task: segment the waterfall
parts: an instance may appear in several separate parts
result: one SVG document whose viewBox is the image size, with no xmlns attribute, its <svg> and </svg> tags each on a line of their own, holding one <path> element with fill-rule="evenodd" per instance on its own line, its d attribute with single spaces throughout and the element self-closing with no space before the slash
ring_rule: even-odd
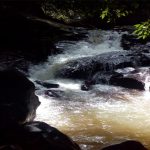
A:
<svg viewBox="0 0 150 150">
<path fill-rule="evenodd" d="M 98 55 L 106 52 L 117 51 L 122 51 L 122 47 L 120 46 L 120 42 L 123 32 L 111 31 L 96 30 L 87 31 L 87 38 L 79 41 L 60 41 L 56 43 L 56 47 L 62 49 L 63 53 L 53 56 L 49 56 L 48 60 L 44 63 L 36 65 L 30 67 L 30 77 L 32 81 L 37 80 L 41 80 L 54 83 L 58 83 L 60 85 L 59 88 L 55 89 L 56 94 L 62 94 L 58 97 L 51 97 L 44 94 L 45 88 L 41 87 L 38 88 L 37 93 L 41 102 L 40 106 L 37 110 L 37 116 L 35 120 L 44 121 L 53 126 L 57 128 L 71 137 L 75 141 L 79 144 L 82 150 L 98 150 L 103 146 L 115 142 L 122 141 L 128 139 L 132 139 L 140 141 L 146 145 L 150 150 L 150 114 L 150 106 L 149 108 L 150 101 L 150 97 L 146 96 L 144 91 L 131 90 L 113 86 L 105 85 L 94 85 L 90 91 L 81 91 L 80 86 L 84 81 L 80 80 L 72 80 L 60 78 L 55 78 L 55 74 L 59 68 L 63 66 L 67 62 L 80 58 Z M 147 76 L 145 80 L 145 90 L 149 92 L 150 80 L 150 76 Z"/>
<path fill-rule="evenodd" d="M 32 76 L 32 78 L 43 80 L 47 80 L 55 78 L 55 72 L 65 63 L 75 59 L 89 56 L 93 56 L 104 53 L 114 51 L 122 51 L 122 46 L 121 48 L 120 43 L 121 37 L 124 32 L 111 31 L 95 30 L 91 30 L 87 32 L 87 38 L 77 42 L 75 41 L 61 41 L 57 43 L 56 42 L 56 47 L 62 49 L 63 49 L 63 53 L 59 54 L 55 56 L 49 56 L 49 57 L 46 63 L 35 66 L 31 66 L 29 70 L 30 70 L 30 76 Z"/>
</svg>

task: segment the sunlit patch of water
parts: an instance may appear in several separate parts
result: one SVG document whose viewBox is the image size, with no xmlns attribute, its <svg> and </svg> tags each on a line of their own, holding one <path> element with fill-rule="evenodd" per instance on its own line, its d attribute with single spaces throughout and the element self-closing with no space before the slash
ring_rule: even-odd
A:
<svg viewBox="0 0 150 150">
<path fill-rule="evenodd" d="M 90 149 L 91 150 L 96 150 L 97 148 L 109 143 L 118 141 L 122 141 L 125 139 L 134 139 L 139 140 L 149 147 L 150 143 L 148 139 L 150 138 L 150 116 L 149 118 L 150 111 L 149 102 L 150 104 L 150 99 L 144 96 L 146 92 L 141 92 L 134 90 L 131 91 L 121 88 L 99 85 L 99 88 L 97 87 L 91 91 L 88 92 L 76 91 L 69 90 L 64 93 L 64 99 L 44 97 L 40 96 L 41 105 L 37 111 L 37 120 L 44 121 L 53 126 L 72 137 L 75 141 L 79 143 L 84 150 Z"/>
</svg>

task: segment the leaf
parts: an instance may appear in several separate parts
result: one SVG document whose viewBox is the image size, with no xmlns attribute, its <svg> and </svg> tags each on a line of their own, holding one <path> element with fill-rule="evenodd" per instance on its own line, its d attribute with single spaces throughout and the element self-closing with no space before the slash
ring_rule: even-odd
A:
<svg viewBox="0 0 150 150">
<path fill-rule="evenodd" d="M 103 13 L 102 13 L 100 17 L 102 18 L 100 19 L 104 19 L 106 15 Z"/>
</svg>

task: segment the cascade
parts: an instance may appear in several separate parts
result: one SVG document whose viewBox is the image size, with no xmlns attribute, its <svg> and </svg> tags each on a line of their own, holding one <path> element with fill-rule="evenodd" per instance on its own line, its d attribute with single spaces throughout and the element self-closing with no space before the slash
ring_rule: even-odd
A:
<svg viewBox="0 0 150 150">
<path fill-rule="evenodd" d="M 37 80 L 41 80 L 52 83 L 57 83 L 61 86 L 54 91 L 62 94 L 60 97 L 50 97 L 44 94 L 45 88 L 40 86 L 37 91 L 41 104 L 37 111 L 37 116 L 35 120 L 44 121 L 53 126 L 57 128 L 71 137 L 75 141 L 79 144 L 82 150 L 98 150 L 103 146 L 115 142 L 122 141 L 126 139 L 130 139 L 137 140 L 143 143 L 150 149 L 150 114 L 150 110 L 149 103 L 150 97 L 146 96 L 145 92 L 141 91 L 125 89 L 124 88 L 106 85 L 94 85 L 90 91 L 81 91 L 80 86 L 84 81 L 82 80 L 72 80 L 60 78 L 55 78 L 55 74 L 59 68 L 69 61 L 84 57 L 98 55 L 105 52 L 116 51 L 122 51 L 120 44 L 121 37 L 124 32 L 110 31 L 99 31 L 96 30 L 92 31 L 87 31 L 88 38 L 80 41 L 61 41 L 55 44 L 58 47 L 63 49 L 63 53 L 59 54 L 55 56 L 49 56 L 48 61 L 42 64 L 30 67 L 30 77 L 32 81 Z M 149 94 L 150 80 L 150 76 L 147 76 L 145 80 L 145 89 Z"/>
</svg>

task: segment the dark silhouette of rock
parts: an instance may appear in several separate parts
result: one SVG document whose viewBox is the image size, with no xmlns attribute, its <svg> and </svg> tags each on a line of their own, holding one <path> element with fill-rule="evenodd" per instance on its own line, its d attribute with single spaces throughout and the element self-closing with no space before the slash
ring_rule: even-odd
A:
<svg viewBox="0 0 150 150">
<path fill-rule="evenodd" d="M 59 131 L 55 128 L 50 126 L 47 124 L 43 122 L 39 122 L 35 121 L 37 122 L 32 122 L 24 124 L 25 125 L 11 126 L 5 130 L 0 131 L 0 146 L 10 147 L 9 149 L 26 150 L 80 150 L 79 146 L 68 137 L 64 134 Z"/>
<path fill-rule="evenodd" d="M 103 84 L 119 86 L 132 89 L 144 90 L 148 90 L 148 88 L 150 88 L 145 86 L 149 86 L 150 80 L 150 69 L 148 68 L 139 68 L 125 67 L 127 68 L 119 69 L 118 69 L 112 72 L 105 72 L 101 71 L 96 73 L 92 78 L 93 79 L 89 80 L 91 84 L 88 85 L 88 87 L 90 87 L 94 84 Z M 85 84 L 84 84 L 85 86 L 87 85 Z M 86 89 L 89 90 L 89 89 L 90 88 Z"/>
<path fill-rule="evenodd" d="M 149 52 L 149 47 L 150 49 L 149 45 L 145 44 L 148 42 L 145 40 L 143 40 L 139 39 L 133 35 L 131 34 L 124 34 L 122 37 L 121 41 L 121 45 L 125 51 L 126 50 L 139 51 L 147 51 L 148 50 Z"/>
<path fill-rule="evenodd" d="M 141 55 L 141 60 L 140 61 L 142 66 L 149 66 L 150 62 L 150 52 L 146 53 L 143 52 Z"/>
<path fill-rule="evenodd" d="M 34 94 L 35 90 L 35 87 L 33 83 L 26 78 L 23 74 L 16 70 L 3 70 L 5 71 L 0 71 L 0 114 L 1 122 L 0 127 L 3 126 L 9 125 L 15 123 L 23 123 L 28 121 L 32 121 L 34 119 L 37 107 L 41 104 L 40 103 L 37 96 Z"/>
<path fill-rule="evenodd" d="M 150 79 L 150 69 L 148 68 L 138 68 L 140 69 L 136 69 L 132 71 L 128 70 L 128 72 L 124 73 L 121 74 L 123 75 L 121 76 L 115 76 L 110 79 L 110 84 L 124 87 L 132 89 L 146 90 L 145 89 L 146 82 L 150 82 L 150 81 L 146 81 L 149 77 Z M 119 69 L 119 73 L 122 70 L 122 72 L 126 69 L 127 70 L 126 68 L 124 69 Z"/>
<path fill-rule="evenodd" d="M 102 71 L 103 72 L 97 72 L 92 78 L 93 83 L 98 84 L 109 84 L 107 85 L 111 84 L 111 79 L 114 78 L 122 77 L 124 76 L 120 73 L 114 72 L 108 72 L 110 71 L 106 72 Z"/>
<path fill-rule="evenodd" d="M 34 84 L 26 78 L 23 74 L 16 70 L 12 69 L 0 71 L 0 116 L 1 120 L 0 127 L 0 149 L 5 150 L 61 150 L 80 150 L 80 147 L 67 136 L 56 129 L 43 122 L 33 122 L 36 112 L 36 110 L 40 103 L 37 96 L 34 94 L 35 90 Z"/>
<path fill-rule="evenodd" d="M 46 96 L 51 97 L 59 98 L 63 97 L 64 92 L 60 90 L 46 90 L 44 93 Z"/>
<path fill-rule="evenodd" d="M 86 91 L 90 90 L 92 85 L 95 84 L 94 80 L 86 80 L 81 86 L 81 90 Z"/>
<path fill-rule="evenodd" d="M 119 144 L 112 145 L 101 149 L 102 150 L 147 150 L 140 142 L 131 140 L 129 140 L 124 142 L 123 142 Z"/>
<path fill-rule="evenodd" d="M 42 87 L 51 88 L 58 88 L 59 86 L 59 84 L 51 83 L 37 80 L 35 82 L 38 84 L 44 86 Z"/>
</svg>

